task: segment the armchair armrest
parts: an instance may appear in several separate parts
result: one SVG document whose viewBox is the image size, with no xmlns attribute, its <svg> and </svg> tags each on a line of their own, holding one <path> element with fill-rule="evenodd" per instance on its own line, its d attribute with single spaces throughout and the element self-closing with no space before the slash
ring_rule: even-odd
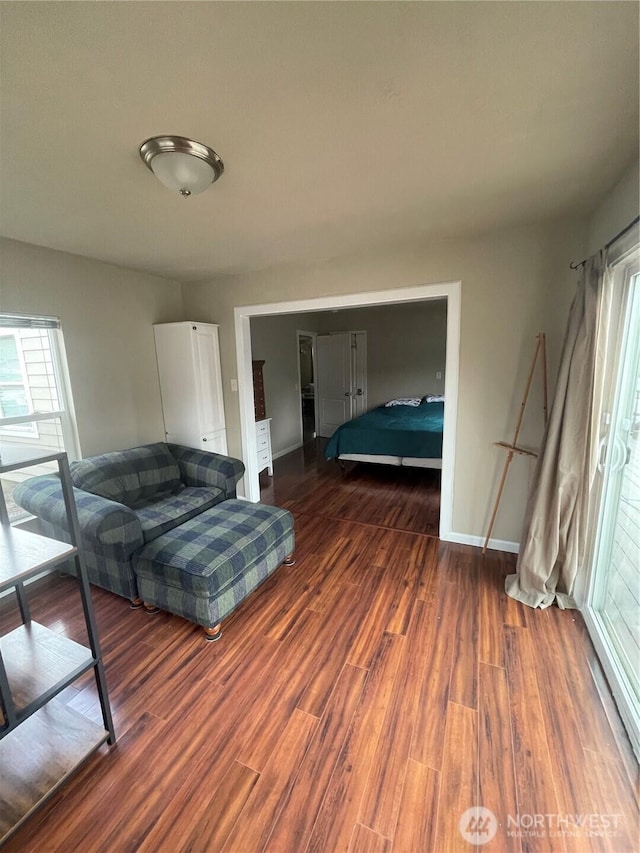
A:
<svg viewBox="0 0 640 853">
<path fill-rule="evenodd" d="M 226 498 L 235 497 L 237 483 L 244 473 L 245 467 L 241 460 L 215 453 L 203 451 L 175 444 L 167 444 L 178 464 L 183 482 L 188 486 L 201 487 L 214 486 L 223 490 Z"/>
<path fill-rule="evenodd" d="M 96 543 L 119 552 L 122 556 L 127 557 L 144 542 L 140 521 L 134 512 L 122 504 L 109 500 L 74 487 L 73 490 L 81 535 L 84 543 Z M 14 490 L 13 497 L 17 504 L 39 518 L 51 524 L 65 534 L 69 535 L 69 524 L 64 501 L 61 483 L 57 474 L 33 477 L 19 484 Z"/>
</svg>

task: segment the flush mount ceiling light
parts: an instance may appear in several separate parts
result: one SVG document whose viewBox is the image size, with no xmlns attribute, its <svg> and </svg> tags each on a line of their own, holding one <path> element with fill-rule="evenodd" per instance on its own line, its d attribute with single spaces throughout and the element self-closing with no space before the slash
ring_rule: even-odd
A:
<svg viewBox="0 0 640 853">
<path fill-rule="evenodd" d="M 205 145 L 180 136 L 158 136 L 147 139 L 140 145 L 139 154 L 145 164 L 165 186 L 180 193 L 185 198 L 202 192 L 222 175 L 225 166 L 215 151 Z"/>
</svg>

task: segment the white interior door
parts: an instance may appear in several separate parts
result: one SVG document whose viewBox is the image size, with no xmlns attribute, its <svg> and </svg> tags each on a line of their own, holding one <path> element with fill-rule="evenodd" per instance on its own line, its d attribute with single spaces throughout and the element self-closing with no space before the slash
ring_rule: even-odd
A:
<svg viewBox="0 0 640 853">
<path fill-rule="evenodd" d="M 318 435 L 328 438 L 342 424 L 365 411 L 366 407 L 366 332 L 342 332 L 317 336 L 317 401 Z"/>
<path fill-rule="evenodd" d="M 352 392 L 351 347 L 351 333 L 336 333 L 327 335 L 317 335 L 317 372 L 318 432 L 320 436 L 329 438 L 338 426 L 351 419 Z"/>
</svg>

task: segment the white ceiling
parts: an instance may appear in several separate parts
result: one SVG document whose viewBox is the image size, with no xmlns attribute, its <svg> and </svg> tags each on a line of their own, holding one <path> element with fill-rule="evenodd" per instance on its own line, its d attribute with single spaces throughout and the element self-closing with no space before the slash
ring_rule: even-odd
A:
<svg viewBox="0 0 640 853">
<path fill-rule="evenodd" d="M 638 152 L 638 4 L 634 2 L 281 2 L 1 2 L 0 229 L 5 236 L 187 281 L 297 261 L 310 262 L 406 240 L 431 239 L 589 211 Z M 164 188 L 138 159 L 138 145 L 149 136 L 170 133 L 189 136 L 216 149 L 226 164 L 223 177 L 202 195 L 185 200 Z"/>
</svg>

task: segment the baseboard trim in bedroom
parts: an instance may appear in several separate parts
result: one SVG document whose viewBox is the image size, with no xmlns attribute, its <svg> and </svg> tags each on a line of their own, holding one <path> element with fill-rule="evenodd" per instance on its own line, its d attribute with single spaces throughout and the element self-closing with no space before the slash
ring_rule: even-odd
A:
<svg viewBox="0 0 640 853">
<path fill-rule="evenodd" d="M 272 454 L 272 459 L 275 460 L 280 458 L 302 447 L 304 442 L 299 442 L 295 444 L 282 450 Z"/>
<path fill-rule="evenodd" d="M 484 547 L 484 537 L 451 532 L 445 535 L 441 535 L 441 540 L 455 543 L 480 547 Z M 488 545 L 488 549 L 518 554 L 519 550 L 519 543 L 505 540 L 490 539 Z"/>
</svg>

